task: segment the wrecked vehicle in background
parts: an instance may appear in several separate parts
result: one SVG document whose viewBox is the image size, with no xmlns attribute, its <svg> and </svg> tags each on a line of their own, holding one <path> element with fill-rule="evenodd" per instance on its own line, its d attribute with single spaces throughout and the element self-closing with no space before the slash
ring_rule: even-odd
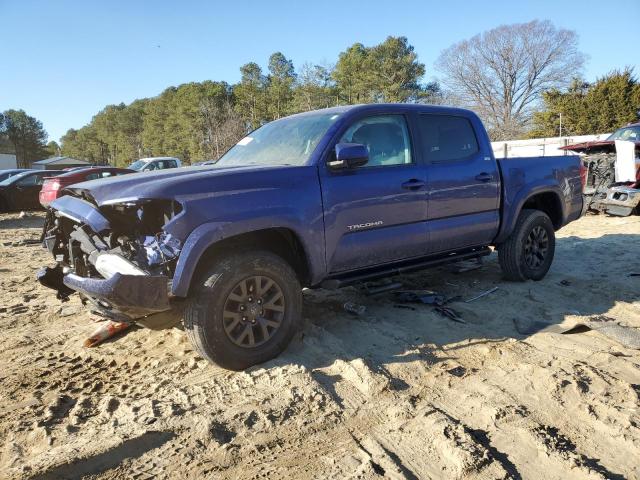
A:
<svg viewBox="0 0 640 480">
<path fill-rule="evenodd" d="M 604 140 L 584 142 L 566 146 L 560 149 L 581 154 L 583 159 L 585 180 L 584 200 L 585 210 L 597 211 L 613 215 L 626 216 L 633 214 L 640 214 L 640 123 L 628 125 L 619 129 Z"/>
<path fill-rule="evenodd" d="M 185 329 L 197 352 L 207 359 L 229 369 L 242 369 L 275 357 L 286 347 L 301 322 L 302 287 L 335 288 L 396 274 L 488 255 L 495 245 L 505 278 L 516 281 L 542 280 L 554 259 L 555 231 L 579 217 L 583 206 L 579 158 L 575 156 L 537 157 L 496 160 L 486 131 L 476 114 L 466 110 L 422 105 L 379 104 L 341 107 L 304 113 L 270 122 L 242 139 L 213 166 L 135 174 L 74 185 L 51 204 L 44 227 L 44 242 L 57 264 L 38 273 L 41 283 L 56 290 L 62 300 L 77 291 L 94 312 L 115 320 L 150 325 L 184 317 Z"/>
</svg>

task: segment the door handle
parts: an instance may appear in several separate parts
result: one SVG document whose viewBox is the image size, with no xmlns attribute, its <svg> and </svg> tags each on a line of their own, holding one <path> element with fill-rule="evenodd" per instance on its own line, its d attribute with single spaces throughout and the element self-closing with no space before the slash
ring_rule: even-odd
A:
<svg viewBox="0 0 640 480">
<path fill-rule="evenodd" d="M 488 182 L 492 180 L 493 178 L 493 176 L 487 173 L 483 172 L 474 177 L 477 180 L 483 182 Z"/>
<path fill-rule="evenodd" d="M 418 179 L 411 179 L 401 184 L 402 188 L 410 190 L 416 190 L 421 188 L 425 186 L 425 182 Z"/>
</svg>

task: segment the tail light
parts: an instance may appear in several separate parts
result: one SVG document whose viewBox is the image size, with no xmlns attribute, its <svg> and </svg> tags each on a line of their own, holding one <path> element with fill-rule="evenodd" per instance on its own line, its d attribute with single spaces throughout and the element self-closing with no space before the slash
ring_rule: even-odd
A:
<svg viewBox="0 0 640 480">
<path fill-rule="evenodd" d="M 57 190 L 61 189 L 61 184 L 58 180 L 55 180 L 47 182 L 48 190 Z"/>
<path fill-rule="evenodd" d="M 580 175 L 583 191 L 586 185 L 588 168 L 581 162 L 580 165 Z"/>
</svg>

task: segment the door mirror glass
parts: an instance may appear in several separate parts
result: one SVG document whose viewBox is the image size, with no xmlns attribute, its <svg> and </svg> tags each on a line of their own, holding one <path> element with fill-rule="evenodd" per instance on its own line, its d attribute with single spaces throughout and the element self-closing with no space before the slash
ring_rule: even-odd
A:
<svg viewBox="0 0 640 480">
<path fill-rule="evenodd" d="M 345 168 L 355 168 L 367 164 L 369 157 L 369 153 L 367 148 L 364 144 L 350 143 L 338 143 L 335 147 L 335 160 L 329 162 L 329 166 L 336 169 Z"/>
</svg>

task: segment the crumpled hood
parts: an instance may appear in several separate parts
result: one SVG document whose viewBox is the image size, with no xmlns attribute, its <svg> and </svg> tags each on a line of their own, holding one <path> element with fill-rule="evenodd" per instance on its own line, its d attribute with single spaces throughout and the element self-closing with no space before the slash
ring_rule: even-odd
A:
<svg viewBox="0 0 640 480">
<path fill-rule="evenodd" d="M 593 140 L 595 141 L 590 141 L 567 145 L 558 148 L 561 150 L 565 150 L 579 152 L 583 152 L 593 148 L 610 146 L 613 147 L 611 152 L 615 152 L 615 141 L 611 140 Z M 640 148 L 640 142 L 634 142 L 636 145 L 636 149 Z"/>
<path fill-rule="evenodd" d="M 95 201 L 98 206 L 142 199 L 168 199 L 187 200 L 191 197 L 206 194 L 210 194 L 226 184 L 225 179 L 232 177 L 237 180 L 245 177 L 248 187 L 255 179 L 255 175 L 261 176 L 259 172 L 273 172 L 273 170 L 291 169 L 291 166 L 263 166 L 254 165 L 248 166 L 216 167 L 217 166 L 175 168 L 152 172 L 142 172 L 103 179 L 93 180 L 72 185 L 64 190 L 87 197 Z"/>
</svg>

